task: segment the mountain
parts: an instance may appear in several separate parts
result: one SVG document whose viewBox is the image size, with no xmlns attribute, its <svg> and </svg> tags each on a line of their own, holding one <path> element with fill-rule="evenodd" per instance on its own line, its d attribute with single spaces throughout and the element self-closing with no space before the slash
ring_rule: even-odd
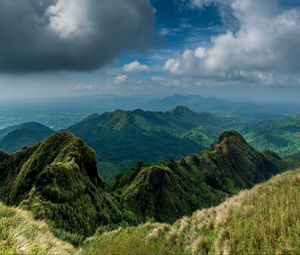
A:
<svg viewBox="0 0 300 255">
<path fill-rule="evenodd" d="M 100 169 L 101 174 L 106 180 L 110 180 L 124 169 L 132 168 L 138 161 L 155 162 L 170 158 L 179 158 L 203 150 L 213 138 L 203 144 L 197 143 L 183 134 L 195 127 L 202 126 L 214 128 L 225 128 L 236 126 L 238 121 L 234 118 L 225 118 L 206 113 L 196 113 L 183 106 L 179 106 L 171 110 L 164 112 L 152 112 L 139 109 L 132 111 L 124 111 L 120 110 L 100 115 L 94 114 L 67 129 L 81 138 L 93 148 L 97 153 L 97 159 L 101 166 Z"/>
<path fill-rule="evenodd" d="M 0 254 L 63 254 L 67 255 L 76 252 L 73 246 L 54 237 L 49 228 L 45 223 L 39 221 L 35 221 L 30 213 L 20 209 L 5 206 L 0 203 Z"/>
<path fill-rule="evenodd" d="M 260 150 L 265 150 L 270 149 L 283 156 L 294 154 L 297 152 L 300 152 L 300 116 L 295 116 L 295 117 L 279 119 L 280 120 L 269 120 L 258 123 L 253 125 L 245 126 L 241 131 L 245 136 L 246 139 L 256 148 Z"/>
<path fill-rule="evenodd" d="M 236 193 L 242 189 L 249 188 L 258 183 L 268 179 L 273 175 L 281 171 L 281 161 L 279 157 L 272 153 L 264 154 L 257 151 L 248 144 L 241 135 L 236 132 L 229 131 L 221 134 L 217 143 L 213 145 L 210 149 L 199 154 L 186 157 L 178 161 L 165 161 L 164 163 L 152 165 L 142 165 L 131 171 L 117 177 L 113 185 L 113 189 L 127 208 L 128 207 L 137 214 L 140 219 L 144 220 L 150 218 L 163 222 L 173 222 L 184 215 L 188 215 L 198 209 L 216 205 L 228 197 Z"/>
<path fill-rule="evenodd" d="M 0 150 L 2 150 L 9 153 L 14 152 L 26 146 L 31 146 L 41 141 L 53 133 L 54 131 L 46 126 L 36 122 L 28 122 L 15 126 L 11 126 L 0 131 Z"/>
<path fill-rule="evenodd" d="M 229 199 L 217 207 L 197 211 L 190 217 L 185 217 L 177 221 L 172 225 L 167 224 L 149 223 L 135 227 L 123 228 L 110 232 L 96 234 L 93 238 L 89 238 L 80 248 L 79 254 L 154 254 L 158 255 L 191 254 L 300 254 L 299 237 L 299 216 L 300 206 L 299 201 L 300 191 L 299 187 L 300 181 L 300 168 L 274 177 L 269 181 L 257 186 L 250 190 L 241 192 L 240 194 Z"/>
<path fill-rule="evenodd" d="M 4 154 L 4 159 L 0 164 L 0 199 L 6 204 L 12 206 L 19 206 L 24 209 L 30 210 L 36 218 L 46 220 L 57 234 L 76 240 L 93 234 L 97 226 L 116 223 L 123 220 L 123 216 L 116 201 L 105 190 L 105 184 L 99 176 L 97 169 L 95 155 L 94 151 L 90 148 L 81 140 L 68 132 L 61 132 L 53 135 L 38 145 L 24 149 L 8 156 Z"/>
<path fill-rule="evenodd" d="M 158 107 L 161 109 L 169 109 L 174 107 L 178 105 L 182 105 L 191 109 L 195 111 L 202 111 L 217 112 L 232 111 L 234 108 L 235 104 L 231 101 L 218 98 L 214 97 L 205 97 L 197 95 L 184 95 L 176 94 L 160 99 L 155 99 L 155 104 L 152 105 Z"/>
</svg>

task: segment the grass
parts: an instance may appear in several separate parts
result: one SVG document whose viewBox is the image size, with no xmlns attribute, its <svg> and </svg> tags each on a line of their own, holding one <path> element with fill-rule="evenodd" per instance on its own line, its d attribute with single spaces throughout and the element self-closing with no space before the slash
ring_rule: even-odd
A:
<svg viewBox="0 0 300 255">
<path fill-rule="evenodd" d="M 171 225 L 152 223 L 147 223 L 137 227 L 123 228 L 102 234 L 97 234 L 92 238 L 87 240 L 76 253 L 83 254 L 133 254 L 153 254 L 256 254 L 300 254 L 300 205 L 299 201 L 300 193 L 300 168 L 274 177 L 270 181 L 256 186 L 252 190 L 242 192 L 238 195 L 229 199 L 217 207 L 205 209 L 194 213 L 191 217 L 185 217 Z"/>
<path fill-rule="evenodd" d="M 16 254 L 25 255 L 37 254 L 41 255 L 48 254 L 54 255 L 67 254 L 74 254 L 74 248 L 69 244 L 56 239 L 44 222 L 34 221 L 31 214 L 20 209 L 16 208 L 7 207 L 0 203 L 0 254 L 10 255 Z"/>
</svg>

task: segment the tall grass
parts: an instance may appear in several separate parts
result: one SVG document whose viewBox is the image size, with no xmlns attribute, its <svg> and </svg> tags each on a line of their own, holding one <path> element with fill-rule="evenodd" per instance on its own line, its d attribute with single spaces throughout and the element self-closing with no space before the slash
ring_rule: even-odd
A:
<svg viewBox="0 0 300 255">
<path fill-rule="evenodd" d="M 38 254 L 41 255 L 48 254 L 53 255 L 70 254 L 74 254 L 74 248 L 69 244 L 63 242 L 55 238 L 46 224 L 42 222 L 34 221 L 31 214 L 20 209 L 7 207 L 1 204 L 0 205 L 0 254 L 11 255 L 17 254 L 32 255 Z"/>
<path fill-rule="evenodd" d="M 300 168 L 274 177 L 266 183 L 256 186 L 249 191 L 245 191 L 221 204 L 220 206 L 195 212 L 191 217 L 185 217 L 171 225 L 149 223 L 135 227 L 120 229 L 115 231 L 97 235 L 85 242 L 78 252 L 80 254 L 140 254 L 212 254 L 296 254 L 300 254 Z"/>
</svg>

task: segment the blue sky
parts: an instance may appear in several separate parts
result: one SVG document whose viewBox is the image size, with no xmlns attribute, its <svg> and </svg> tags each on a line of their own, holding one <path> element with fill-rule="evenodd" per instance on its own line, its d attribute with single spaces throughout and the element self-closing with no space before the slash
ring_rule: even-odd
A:
<svg viewBox="0 0 300 255">
<path fill-rule="evenodd" d="M 300 46 L 300 29 L 300 0 L 162 0 L 125 0 L 121 3 L 117 0 L 113 0 L 109 3 L 103 0 L 74 0 L 71 5 L 69 0 L 28 0 L 28 6 L 19 6 L 17 0 L 11 0 L 12 7 L 16 1 L 14 12 L 9 6 L 8 0 L 0 0 L 4 17 L 0 27 L 4 40 L 0 41 L 0 88 L 2 92 L 0 98 L 45 97 L 110 93 L 121 95 L 146 95 L 154 97 L 178 93 L 212 95 L 223 97 L 294 101 L 299 100 L 300 74 Z M 23 15 L 27 27 L 16 19 L 16 14 Z M 40 18 L 36 32 L 29 29 Z"/>
</svg>

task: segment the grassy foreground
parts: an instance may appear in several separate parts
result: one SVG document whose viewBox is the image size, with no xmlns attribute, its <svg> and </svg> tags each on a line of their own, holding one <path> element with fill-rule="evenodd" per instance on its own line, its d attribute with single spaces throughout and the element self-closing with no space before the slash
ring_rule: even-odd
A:
<svg viewBox="0 0 300 255">
<path fill-rule="evenodd" d="M 274 254 L 300 254 L 300 205 L 299 201 L 300 193 L 300 168 L 274 177 L 268 182 L 256 186 L 249 191 L 245 191 L 221 204 L 220 206 L 195 212 L 192 216 L 183 218 L 172 225 L 153 223 L 148 223 L 137 227 L 123 228 L 110 232 L 100 233 L 87 240 L 76 253 L 83 254 L 160 254 Z"/>
<path fill-rule="evenodd" d="M 45 223 L 34 221 L 30 213 L 24 211 L 16 208 L 7 207 L 0 203 L 0 254 L 10 255 L 11 254 L 25 254 L 23 255 L 37 254 L 41 255 L 46 254 L 56 255 L 65 254 L 74 254 L 74 247 L 55 238 Z"/>
</svg>

